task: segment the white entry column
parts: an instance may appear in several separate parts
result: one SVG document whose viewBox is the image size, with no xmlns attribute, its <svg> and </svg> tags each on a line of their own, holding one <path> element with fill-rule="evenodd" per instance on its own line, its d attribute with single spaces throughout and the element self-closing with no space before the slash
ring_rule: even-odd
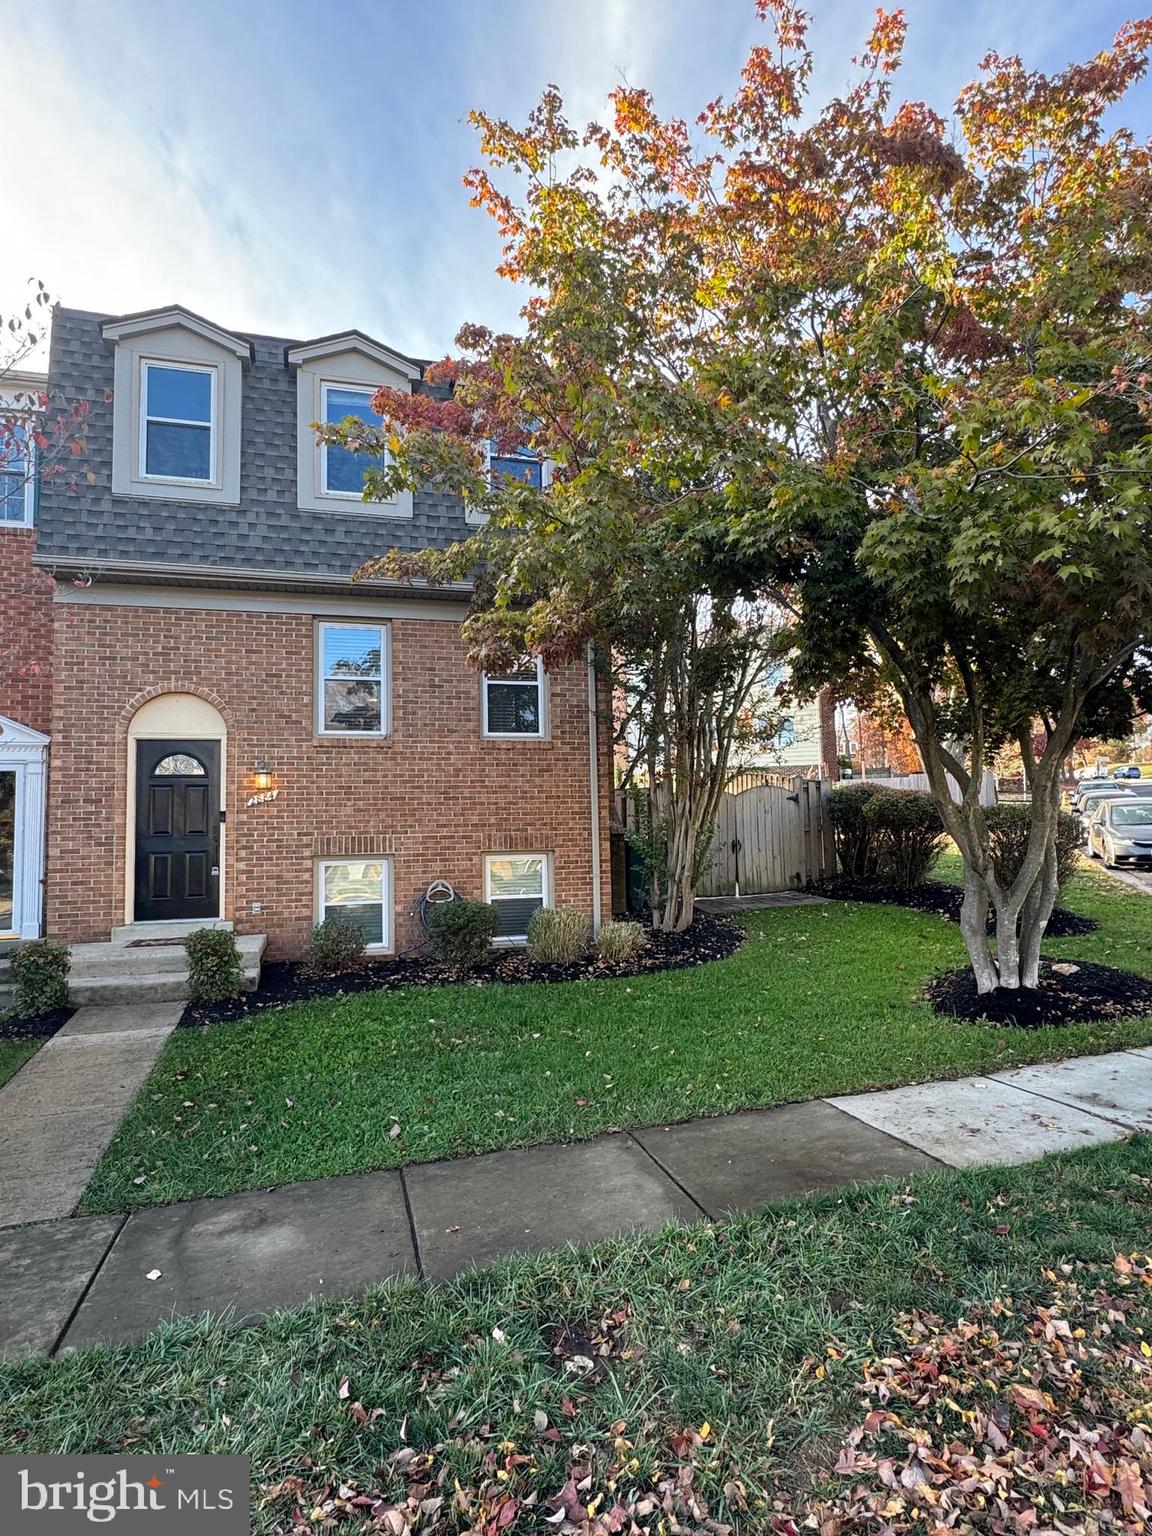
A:
<svg viewBox="0 0 1152 1536">
<path fill-rule="evenodd" d="M 14 843 L 12 851 L 12 911 L 10 919 L 0 919 L 0 937 L 39 938 L 42 930 L 47 758 L 50 737 L 0 715 L 0 773 L 11 774 L 14 780 Z"/>
</svg>

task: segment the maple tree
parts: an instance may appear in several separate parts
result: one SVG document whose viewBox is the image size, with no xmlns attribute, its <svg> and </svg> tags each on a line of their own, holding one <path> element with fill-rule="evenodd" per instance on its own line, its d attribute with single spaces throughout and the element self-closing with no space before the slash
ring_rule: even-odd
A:
<svg viewBox="0 0 1152 1536">
<path fill-rule="evenodd" d="M 522 132 L 476 113 L 488 162 L 520 173 L 526 190 L 516 206 L 484 170 L 471 176 L 476 199 L 498 217 L 507 242 L 503 272 L 536 290 L 525 306 L 523 336 L 497 335 L 475 324 L 460 331 L 457 355 L 425 370 L 425 393 L 380 390 L 373 403 L 386 420 L 381 430 L 354 421 L 319 430 L 349 447 L 389 452 L 389 465 L 366 475 L 369 498 L 430 487 L 463 496 L 477 525 L 475 536 L 447 550 L 385 554 L 364 572 L 440 581 L 475 578 L 475 596 L 463 630 L 474 662 L 491 672 L 513 669 L 532 653 L 554 669 L 598 649 L 602 674 L 623 704 L 617 724 L 646 807 L 642 818 L 654 924 L 675 931 L 692 922 L 696 881 L 735 750 L 753 719 L 764 723 L 775 706 L 762 697 L 780 611 L 748 555 L 736 556 L 718 535 L 731 479 L 724 410 L 700 376 L 723 339 L 698 297 L 711 278 L 713 255 L 707 231 L 695 228 L 671 182 L 654 163 L 642 134 L 595 125 L 580 135 L 565 120 L 558 92 L 549 89 Z"/>
<path fill-rule="evenodd" d="M 430 482 L 465 495 L 487 523 L 450 552 L 384 557 L 372 569 L 440 579 L 480 571 L 468 636 L 481 662 L 531 651 L 562 661 L 593 639 L 651 664 L 653 769 L 670 793 L 670 926 L 691 917 L 692 876 L 734 697 L 762 654 L 761 604 L 785 606 L 794 686 L 868 700 L 889 688 L 899 698 L 943 818 L 965 861 L 962 928 L 980 991 L 1038 985 L 1040 943 L 1056 897 L 1055 833 L 1064 760 L 1081 735 L 1120 736 L 1151 694 L 1152 532 L 1150 525 L 1149 146 L 1103 120 L 1146 69 L 1152 21 L 1129 22 L 1095 59 L 1048 77 L 993 53 L 947 113 L 923 103 L 892 104 L 905 29 L 902 13 L 880 13 L 845 95 L 814 104 L 805 14 L 788 0 L 762 0 L 772 40 L 752 50 L 735 94 L 707 105 L 696 125 L 660 117 L 643 89 L 616 90 L 613 122 L 573 131 L 552 88 L 521 130 L 476 113 L 486 165 L 468 178 L 476 200 L 496 217 L 506 242 L 502 272 L 531 288 L 518 338 L 465 327 L 460 356 L 429 375 L 454 387 L 440 399 L 380 392 L 391 465 L 370 479 L 369 495 Z M 1007 741 L 1018 743 L 1032 798 L 1028 855 L 1008 888 L 996 880 L 979 792 L 984 768 Z M 481 444 L 529 448 L 555 465 L 550 487 L 487 477 Z M 1036 720 L 1046 733 L 1041 755 L 1031 741 Z M 497 181 L 518 176 L 519 200 Z"/>
</svg>

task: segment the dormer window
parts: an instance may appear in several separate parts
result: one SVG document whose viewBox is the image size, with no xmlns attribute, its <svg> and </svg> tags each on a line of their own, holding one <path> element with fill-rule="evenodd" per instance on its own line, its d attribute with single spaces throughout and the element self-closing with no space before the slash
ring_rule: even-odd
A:
<svg viewBox="0 0 1152 1536">
<path fill-rule="evenodd" d="M 114 351 L 112 490 L 114 496 L 237 506 L 240 498 L 243 372 L 252 360 L 252 342 L 178 306 L 103 321 L 102 334 Z"/>
<path fill-rule="evenodd" d="M 159 363 L 146 359 L 142 361 L 141 400 L 143 416 L 140 435 L 141 475 L 151 479 L 180 480 L 210 485 L 213 479 L 215 424 L 216 370 L 169 362 Z"/>
<path fill-rule="evenodd" d="M 525 451 L 506 455 L 498 455 L 489 448 L 488 457 L 489 474 L 493 484 L 498 484 L 503 480 L 513 480 L 522 482 L 538 490 L 544 488 L 544 466 L 541 459 Z"/>
<path fill-rule="evenodd" d="M 343 518 L 412 518 L 413 502 L 411 491 L 399 490 L 386 500 L 363 500 L 365 472 L 386 468 L 388 454 L 356 453 L 342 446 L 319 441 L 315 424 L 337 424 L 351 417 L 377 428 L 382 420 L 372 409 L 372 399 L 381 386 L 409 392 L 420 377 L 419 366 L 360 332 L 349 331 L 288 347 L 285 360 L 297 375 L 297 428 L 298 504 L 301 510 L 330 513 Z"/>
<path fill-rule="evenodd" d="M 345 496 L 362 499 L 365 471 L 373 469 L 385 469 L 388 456 L 354 452 L 339 444 L 322 444 L 322 494 Z M 321 385 L 324 406 L 323 421 L 337 425 L 352 416 L 370 427 L 379 428 L 382 419 L 371 409 L 373 390 L 326 382 Z"/>
</svg>

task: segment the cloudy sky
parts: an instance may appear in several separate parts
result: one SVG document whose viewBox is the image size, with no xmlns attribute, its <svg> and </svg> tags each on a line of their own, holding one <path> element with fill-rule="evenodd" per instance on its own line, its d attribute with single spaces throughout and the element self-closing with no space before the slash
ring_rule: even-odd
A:
<svg viewBox="0 0 1152 1536">
<path fill-rule="evenodd" d="M 68 305 L 122 313 L 176 300 L 232 328 L 308 337 L 355 325 L 411 354 L 441 356 L 464 318 L 512 326 L 518 302 L 513 289 L 492 274 L 499 247 L 486 215 L 469 207 L 460 176 L 477 157 L 466 115 L 472 105 L 518 120 L 550 80 L 561 85 L 577 122 L 598 113 L 620 79 L 652 89 L 662 110 L 694 114 L 706 100 L 731 90 L 748 46 L 761 34 L 750 0 L 348 0 L 338 6 L 280 0 L 0 0 L 0 102 L 16 199 L 10 199 L 0 251 L 0 315 L 37 275 Z M 1049 69 L 1098 51 L 1139 7 L 1135 0 L 906 0 L 911 38 L 897 93 L 948 104 L 988 48 L 1021 53 L 1030 65 Z M 811 0 L 820 91 L 838 90 L 874 13 L 874 0 Z M 1152 132 L 1152 88 L 1144 82 L 1124 114 L 1143 132 Z"/>
</svg>

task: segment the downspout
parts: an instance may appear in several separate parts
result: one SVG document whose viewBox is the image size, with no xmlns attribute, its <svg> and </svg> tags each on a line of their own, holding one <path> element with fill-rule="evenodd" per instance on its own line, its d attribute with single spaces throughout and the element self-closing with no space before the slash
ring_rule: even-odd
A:
<svg viewBox="0 0 1152 1536">
<path fill-rule="evenodd" d="M 599 784 L 597 698 L 594 647 L 590 641 L 587 648 L 588 721 L 592 900 L 592 920 L 594 937 L 599 935 L 602 921 Z"/>
</svg>

